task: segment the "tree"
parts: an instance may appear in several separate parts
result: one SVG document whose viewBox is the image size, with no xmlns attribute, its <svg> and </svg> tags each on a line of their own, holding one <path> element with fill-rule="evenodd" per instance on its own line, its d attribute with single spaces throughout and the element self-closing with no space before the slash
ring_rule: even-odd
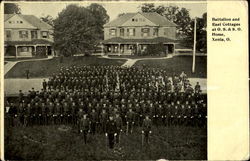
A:
<svg viewBox="0 0 250 161">
<path fill-rule="evenodd" d="M 120 17 L 126 14 L 127 13 L 120 13 L 120 15 L 119 13 L 117 17 Z"/>
<path fill-rule="evenodd" d="M 152 44 L 148 45 L 146 49 L 143 53 L 143 55 L 149 55 L 153 56 L 158 55 L 160 56 L 162 54 L 166 54 L 166 48 L 163 43 L 160 43 L 156 44 Z"/>
<path fill-rule="evenodd" d="M 4 14 L 21 14 L 21 10 L 17 4 L 13 3 L 5 3 L 4 6 Z"/>
<path fill-rule="evenodd" d="M 104 36 L 103 25 L 107 23 L 109 21 L 109 17 L 105 8 L 101 5 L 96 3 L 92 3 L 91 5 L 86 8 L 89 9 L 92 14 L 94 18 L 95 26 L 96 35 L 99 40 L 103 40 Z"/>
<path fill-rule="evenodd" d="M 54 20 L 52 16 L 48 15 L 46 16 L 40 17 L 40 19 L 53 27 L 54 25 Z"/>
<path fill-rule="evenodd" d="M 202 18 L 197 18 L 197 47 L 196 45 L 197 50 L 203 52 L 207 53 L 207 13 L 204 13 L 202 16 Z"/>
<path fill-rule="evenodd" d="M 60 51 L 60 55 L 68 56 L 72 56 L 75 54 L 89 54 L 94 47 L 98 38 L 96 31 L 96 23 L 95 18 L 89 9 L 75 5 L 70 5 L 65 8 L 65 9 L 61 11 L 56 19 L 55 18 L 54 25 L 54 36 L 55 48 Z"/>
<path fill-rule="evenodd" d="M 207 20 L 207 13 L 204 13 L 202 16 L 202 18 L 196 18 L 196 50 L 202 52 L 207 52 Z M 184 40 L 184 41 L 187 45 L 187 46 L 191 47 L 193 46 L 194 34 L 194 18 L 191 22 L 191 29 L 189 33 L 188 31 L 188 35 Z"/>
</svg>

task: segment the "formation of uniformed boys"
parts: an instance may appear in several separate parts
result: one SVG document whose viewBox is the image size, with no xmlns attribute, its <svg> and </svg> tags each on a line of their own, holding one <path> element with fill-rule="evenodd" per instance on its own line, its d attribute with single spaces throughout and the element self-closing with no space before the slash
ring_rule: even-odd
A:
<svg viewBox="0 0 250 161">
<path fill-rule="evenodd" d="M 71 67 L 63 67 L 47 81 L 44 79 L 42 91 L 36 91 L 33 87 L 26 97 L 20 90 L 18 101 L 14 103 L 12 102 L 6 105 L 10 121 L 12 126 L 20 125 L 29 126 L 38 125 L 61 124 L 71 124 L 78 127 L 78 131 L 84 134 L 84 139 L 86 144 L 87 133 L 105 133 L 110 140 L 109 145 L 112 148 L 114 144 L 114 136 L 119 144 L 119 135 L 122 130 L 127 133 L 132 133 L 135 127 L 142 127 L 146 142 L 151 129 L 151 125 L 160 126 L 177 126 L 181 125 L 190 126 L 206 126 L 206 115 L 207 111 L 206 100 L 202 97 L 201 88 L 198 82 L 196 86 L 192 88 L 184 71 L 179 75 L 167 75 L 166 71 L 161 69 L 147 68 L 127 68 L 116 66 L 87 66 L 79 67 L 73 66 Z"/>
</svg>

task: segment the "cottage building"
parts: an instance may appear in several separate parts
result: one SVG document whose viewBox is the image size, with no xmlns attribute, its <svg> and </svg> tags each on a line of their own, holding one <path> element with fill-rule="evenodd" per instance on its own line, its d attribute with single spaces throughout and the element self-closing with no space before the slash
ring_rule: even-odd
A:
<svg viewBox="0 0 250 161">
<path fill-rule="evenodd" d="M 166 53 L 174 53 L 175 49 L 176 39 L 176 24 L 168 20 L 164 17 L 156 13 L 128 13 L 123 15 L 104 25 L 104 34 L 103 49 L 106 54 L 113 55 L 132 55 L 138 53 L 139 50 L 144 51 L 147 47 L 147 45 L 152 44 L 163 43 L 166 48 Z"/>
<path fill-rule="evenodd" d="M 49 25 L 33 15 L 11 14 L 5 14 L 4 17 L 4 39 L 5 53 L 5 57 L 31 57 L 36 56 L 45 57 L 51 55 L 53 55 L 53 46 L 52 48 L 53 40 L 53 35 L 52 37 L 53 30 L 52 26 Z"/>
</svg>

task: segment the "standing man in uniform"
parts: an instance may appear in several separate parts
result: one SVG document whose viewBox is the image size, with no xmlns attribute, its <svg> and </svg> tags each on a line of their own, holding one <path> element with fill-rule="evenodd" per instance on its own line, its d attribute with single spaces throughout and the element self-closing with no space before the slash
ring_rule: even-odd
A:
<svg viewBox="0 0 250 161">
<path fill-rule="evenodd" d="M 116 143 L 119 144 L 120 142 L 120 134 L 122 131 L 122 118 L 121 118 L 119 113 L 116 113 L 115 116 L 115 120 L 117 127 L 117 133 L 116 131 L 117 134 L 116 139 Z"/>
<path fill-rule="evenodd" d="M 113 116 L 109 116 L 109 119 L 107 123 L 107 133 L 105 133 L 106 137 L 108 137 L 109 147 L 111 149 L 115 148 L 114 147 L 115 142 L 115 138 L 117 135 L 117 125 L 115 121 L 114 120 Z"/>
<path fill-rule="evenodd" d="M 147 114 L 143 122 L 142 129 L 143 127 L 142 132 L 142 136 L 145 136 L 143 137 L 142 138 L 142 146 L 144 141 L 144 138 L 147 145 L 149 142 L 149 134 L 151 134 L 152 121 L 151 120 Z"/>
<path fill-rule="evenodd" d="M 91 114 L 90 112 L 90 117 L 91 131 L 91 132 L 94 136 L 96 132 L 96 126 L 98 122 L 98 115 L 94 108 L 93 107 Z"/>
<path fill-rule="evenodd" d="M 90 127 L 90 123 L 88 117 L 87 119 L 87 114 L 84 114 L 82 118 L 80 120 L 80 133 L 83 134 L 84 138 L 84 142 L 86 145 L 87 141 L 87 135 L 89 131 Z"/>
</svg>

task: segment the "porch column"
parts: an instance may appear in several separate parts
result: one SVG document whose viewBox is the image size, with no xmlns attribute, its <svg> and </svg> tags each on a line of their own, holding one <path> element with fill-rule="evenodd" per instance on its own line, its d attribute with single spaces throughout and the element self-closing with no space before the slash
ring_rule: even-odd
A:
<svg viewBox="0 0 250 161">
<path fill-rule="evenodd" d="M 46 44 L 45 48 L 46 46 L 46 57 L 48 54 L 48 48 Z"/>
<path fill-rule="evenodd" d="M 36 51 L 37 45 L 34 45 L 34 53 L 36 56 Z"/>
<path fill-rule="evenodd" d="M 16 57 L 17 59 L 18 49 L 17 51 L 18 47 L 19 46 L 15 45 L 16 53 Z"/>
<path fill-rule="evenodd" d="M 173 55 L 175 55 L 175 42 L 173 45 Z"/>
<path fill-rule="evenodd" d="M 139 50 L 139 43 L 136 43 L 136 55 L 138 55 L 138 50 L 139 52 L 138 48 Z"/>
<path fill-rule="evenodd" d="M 112 43 L 110 47 L 111 51 L 111 55 L 113 52 L 113 45 Z"/>
<path fill-rule="evenodd" d="M 168 54 L 168 44 L 166 44 L 166 54 Z"/>
<path fill-rule="evenodd" d="M 104 55 L 104 44 L 101 44 L 101 55 Z"/>
<path fill-rule="evenodd" d="M 121 46 L 120 48 L 121 44 L 119 42 L 118 45 L 118 54 L 120 57 L 121 54 L 121 50 L 120 52 L 121 48 Z"/>
</svg>

